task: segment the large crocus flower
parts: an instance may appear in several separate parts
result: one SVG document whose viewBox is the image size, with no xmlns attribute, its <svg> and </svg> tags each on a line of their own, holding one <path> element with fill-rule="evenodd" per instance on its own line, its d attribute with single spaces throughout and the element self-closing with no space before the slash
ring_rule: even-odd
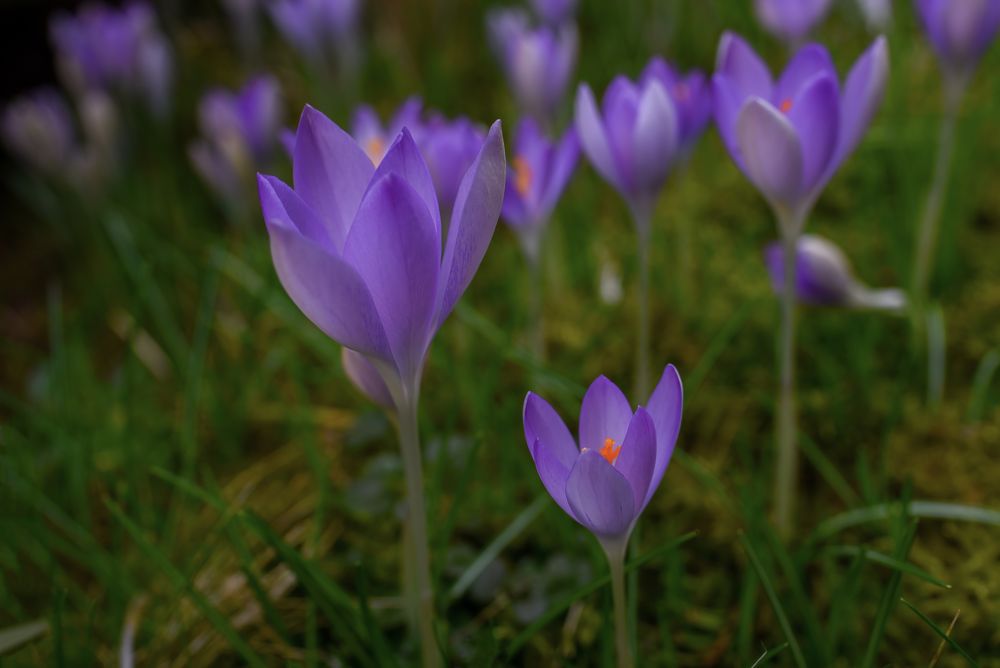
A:
<svg viewBox="0 0 1000 668">
<path fill-rule="evenodd" d="M 776 37 L 792 45 L 801 43 L 824 17 L 830 8 L 831 0 L 754 0 L 754 8 L 758 19 L 765 28 Z"/>
<path fill-rule="evenodd" d="M 575 66 L 579 47 L 577 29 L 573 23 L 563 23 L 556 26 L 550 25 L 532 26 L 525 13 L 517 10 L 498 10 L 489 16 L 489 25 L 492 39 L 508 83 L 521 110 L 542 122 L 551 123 L 563 102 L 568 85 Z"/>
<path fill-rule="evenodd" d="M 383 124 L 376 111 L 370 105 L 361 105 L 355 110 L 352 121 L 352 135 L 373 162 L 378 166 L 390 144 L 405 127 L 420 145 L 422 124 L 421 117 L 423 106 L 422 100 L 417 97 L 411 97 L 402 104 L 387 123 Z"/>
<path fill-rule="evenodd" d="M 966 78 L 972 71 L 994 39 L 1000 26 L 1000 3 L 996 0 L 914 0 L 926 33 L 949 75 Z"/>
<path fill-rule="evenodd" d="M 481 126 L 464 117 L 449 119 L 439 114 L 435 114 L 419 128 L 419 134 L 414 137 L 418 142 L 421 151 L 426 161 L 443 212 L 455 211 L 462 181 L 471 164 L 475 161 L 484 140 L 485 132 Z"/>
<path fill-rule="evenodd" d="M 69 85 L 77 91 L 96 89 L 126 94 L 143 100 L 153 112 L 163 115 L 169 108 L 173 69 L 171 49 L 166 39 L 159 30 L 152 7 L 142 2 L 133 2 L 120 9 L 102 5 L 86 5 L 75 15 L 59 12 L 50 23 L 50 34 L 61 69 Z"/>
<path fill-rule="evenodd" d="M 885 39 L 880 36 L 853 66 L 842 87 L 827 49 L 817 44 L 806 45 L 795 55 L 776 82 L 767 67 L 746 42 L 734 34 L 726 32 L 720 43 L 716 72 L 713 79 L 716 123 L 732 158 L 781 216 L 801 221 L 838 167 L 856 148 L 881 102 L 888 73 L 888 53 Z"/>
<path fill-rule="evenodd" d="M 905 294 L 897 288 L 872 289 L 856 278 L 850 262 L 842 250 L 827 239 L 814 235 L 803 235 L 798 240 L 796 250 L 796 294 L 799 301 L 813 305 L 898 312 L 905 308 L 906 302 Z M 775 293 L 783 295 L 785 270 L 782 245 L 776 242 L 769 245 L 765 251 L 765 259 Z"/>
<path fill-rule="evenodd" d="M 641 74 L 641 81 L 645 83 L 651 80 L 657 80 L 669 94 L 677 112 L 678 135 L 681 153 L 689 152 L 711 120 L 713 108 L 711 83 L 702 71 L 695 70 L 685 73 L 680 72 L 661 57 L 653 57 Z"/>
</svg>

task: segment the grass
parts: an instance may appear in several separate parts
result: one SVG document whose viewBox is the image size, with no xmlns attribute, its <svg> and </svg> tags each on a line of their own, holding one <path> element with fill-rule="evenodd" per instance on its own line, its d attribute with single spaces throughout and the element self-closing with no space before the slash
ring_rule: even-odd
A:
<svg viewBox="0 0 1000 668">
<path fill-rule="evenodd" d="M 98 197 L 74 198 L 7 164 L 2 208 L 9 235 L 0 252 L 0 634 L 4 665 L 106 665 L 128 648 L 138 665 L 171 661 L 193 665 L 318 665 L 336 656 L 347 665 L 406 665 L 413 658 L 398 597 L 400 467 L 392 425 L 352 389 L 340 368 L 338 348 L 302 317 L 277 284 L 260 220 L 229 221 L 187 167 L 184 145 L 193 134 L 195 96 L 213 81 L 238 84 L 247 68 L 235 60 L 218 17 L 201 8 L 186 18 L 175 40 L 183 60 L 173 125 L 135 128 L 126 168 Z M 995 124 L 1000 111 L 999 52 L 984 61 L 963 109 L 932 294 L 940 305 L 942 373 L 929 389 L 927 352 L 913 348 L 907 320 L 812 308 L 800 314 L 799 378 L 804 469 L 798 540 L 777 542 L 767 522 L 773 445 L 777 309 L 761 260 L 762 246 L 777 235 L 766 207 L 710 132 L 660 200 L 652 235 L 653 360 L 676 363 L 687 386 L 684 422 L 673 465 L 643 517 L 638 564 L 637 653 L 649 666 L 926 665 L 947 635 L 939 665 L 1000 666 L 1000 498 L 995 445 L 1000 441 L 1000 387 L 996 380 L 1000 298 L 1000 144 Z M 529 281 L 514 237 L 501 226 L 479 274 L 433 345 L 425 376 L 421 420 L 442 650 L 459 665 L 613 665 L 611 602 L 600 548 L 543 494 L 521 435 L 520 406 L 528 388 L 547 396 L 572 424 L 586 385 L 601 372 L 631 387 L 635 268 L 633 231 L 618 197 L 583 164 L 555 214 L 544 272 L 549 358 L 541 365 L 528 353 Z M 831 237 L 849 253 L 861 278 L 876 285 L 902 284 L 909 275 L 914 229 L 932 167 L 939 77 L 907 3 L 897 3 L 889 91 L 870 133 L 821 198 L 808 230 Z M 388 0 L 365 18 L 370 49 L 361 81 L 361 95 L 386 111 L 415 91 L 435 108 L 514 126 L 513 109 L 482 38 L 484 2 L 418 4 Z M 582 1 L 580 78 L 601 89 L 619 71 L 635 74 L 654 51 L 709 70 L 721 29 L 739 30 L 776 65 L 782 49 L 758 30 L 745 3 L 624 2 L 617 11 Z M 291 52 L 270 35 L 262 62 L 283 80 L 290 112 L 319 99 L 344 123 L 351 103 L 315 86 Z M 869 41 L 851 3 L 839 3 L 819 34 L 844 70 Z M 624 280 L 624 303 L 600 301 L 598 279 L 608 267 Z M 691 276 L 680 282 L 681 218 L 691 234 Z M 941 630 L 960 608 L 962 617 L 948 634 Z"/>
</svg>

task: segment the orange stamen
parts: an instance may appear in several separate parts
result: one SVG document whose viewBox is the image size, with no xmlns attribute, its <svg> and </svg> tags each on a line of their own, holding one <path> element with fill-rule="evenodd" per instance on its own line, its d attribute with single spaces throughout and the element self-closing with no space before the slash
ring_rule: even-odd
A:
<svg viewBox="0 0 1000 668">
<path fill-rule="evenodd" d="M 793 105 L 791 100 L 786 98 L 787 99 L 782 100 L 779 107 L 781 112 L 787 114 L 791 109 Z"/>
<path fill-rule="evenodd" d="M 371 138 L 366 142 L 365 151 L 372 162 L 377 166 L 381 161 L 384 156 L 385 148 L 385 141 L 380 137 L 376 136 Z"/>
<path fill-rule="evenodd" d="M 514 157 L 514 173 L 515 179 L 514 183 L 516 191 L 523 197 L 527 196 L 533 180 L 533 172 L 527 160 L 520 156 Z"/>
<path fill-rule="evenodd" d="M 614 465 L 620 453 L 621 445 L 617 445 L 612 438 L 606 438 L 602 447 L 598 453 L 607 460 L 610 464 Z"/>
</svg>

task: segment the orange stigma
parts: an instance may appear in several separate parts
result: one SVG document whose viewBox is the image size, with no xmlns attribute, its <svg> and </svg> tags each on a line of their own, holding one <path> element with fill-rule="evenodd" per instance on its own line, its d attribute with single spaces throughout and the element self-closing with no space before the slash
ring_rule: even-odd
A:
<svg viewBox="0 0 1000 668">
<path fill-rule="evenodd" d="M 514 183 L 516 191 L 523 197 L 527 196 L 533 180 L 533 172 L 526 159 L 520 156 L 514 157 Z"/>
<path fill-rule="evenodd" d="M 781 112 L 787 114 L 791 109 L 793 105 L 791 100 L 787 98 L 782 100 L 779 107 Z"/>
<path fill-rule="evenodd" d="M 607 460 L 610 464 L 614 465 L 621 451 L 621 445 L 617 445 L 612 438 L 606 438 L 602 447 L 598 453 Z"/>
<path fill-rule="evenodd" d="M 366 141 L 364 150 L 374 165 L 378 166 L 384 156 L 385 148 L 385 142 L 381 137 L 375 136 Z"/>
</svg>

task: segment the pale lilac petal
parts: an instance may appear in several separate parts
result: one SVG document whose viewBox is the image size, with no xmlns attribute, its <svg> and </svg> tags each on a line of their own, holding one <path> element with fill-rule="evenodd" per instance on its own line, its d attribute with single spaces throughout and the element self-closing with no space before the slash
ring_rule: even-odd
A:
<svg viewBox="0 0 1000 668">
<path fill-rule="evenodd" d="M 670 461 L 680 429 L 683 409 L 683 389 L 680 377 L 673 364 L 666 367 L 648 402 L 646 409 L 653 420 L 656 438 L 656 456 L 654 468 L 643 507 L 647 504 L 659 485 Z"/>
<path fill-rule="evenodd" d="M 546 490 L 556 503 L 571 517 L 575 517 L 566 497 L 566 488 L 572 465 L 575 461 L 575 457 L 568 467 L 559 460 L 551 449 L 543 445 L 541 441 L 536 440 L 529 449 L 536 467 L 538 475 Z"/>
<path fill-rule="evenodd" d="M 678 143 L 678 119 L 675 107 L 660 83 L 654 80 L 644 90 L 640 98 L 632 139 L 632 151 L 634 162 L 634 176 L 636 188 L 643 192 L 655 190 L 662 186 L 667 177 L 674 158 Z"/>
<path fill-rule="evenodd" d="M 614 466 L 628 481 L 632 489 L 636 516 L 644 508 L 651 479 L 654 473 L 657 453 L 657 443 L 654 423 L 648 412 L 642 407 L 638 408 L 629 425 Z"/>
<path fill-rule="evenodd" d="M 610 146 L 608 136 L 595 99 L 593 93 L 587 84 L 581 84 L 578 90 L 575 107 L 575 125 L 583 151 L 587 156 L 589 161 L 605 180 L 622 190 L 623 183 Z"/>
<path fill-rule="evenodd" d="M 841 98 L 841 129 L 834 166 L 839 165 L 855 150 L 881 103 L 885 91 L 889 70 L 888 47 L 884 37 L 879 37 L 858 60 L 848 74 Z"/>
<path fill-rule="evenodd" d="M 573 174 L 579 159 L 580 147 L 577 132 L 571 127 L 563 137 L 555 148 L 550 167 L 549 174 L 542 196 L 542 207 L 547 212 L 551 212 L 567 185 Z"/>
<path fill-rule="evenodd" d="M 629 401 L 618 387 L 603 375 L 595 380 L 588 389 L 582 402 L 579 423 L 580 449 L 600 450 L 608 437 L 618 444 L 622 443 L 633 414 Z"/>
<path fill-rule="evenodd" d="M 721 37 L 716 62 L 716 71 L 725 75 L 729 80 L 741 99 L 750 96 L 757 96 L 770 100 L 774 84 L 768 67 L 745 41 L 735 33 L 727 32 Z"/>
<path fill-rule="evenodd" d="M 440 268 L 440 234 L 422 198 L 399 174 L 387 174 L 371 188 L 363 201 L 344 247 L 344 256 L 363 278 L 369 289 L 385 329 L 397 368 L 404 381 L 413 378 L 420 367 L 434 329 L 433 315 Z"/>
<path fill-rule="evenodd" d="M 368 157 L 348 134 L 322 114 L 307 105 L 302 114 L 296 137 L 293 167 L 295 189 L 306 203 L 312 207 L 324 222 L 336 247 L 342 249 L 359 205 L 374 172 L 374 166 Z"/>
<path fill-rule="evenodd" d="M 403 129 L 383 157 L 376 170 L 371 183 L 375 183 L 387 174 L 394 173 L 402 177 L 420 195 L 437 226 L 440 234 L 441 227 L 440 210 L 433 181 L 425 161 L 408 129 Z"/>
<path fill-rule="evenodd" d="M 817 75 L 823 73 L 828 74 L 836 85 L 838 78 L 837 71 L 830 55 L 826 48 L 819 44 L 808 44 L 799 50 L 788 64 L 778 80 L 773 96 L 770 101 L 775 105 L 780 107 L 784 101 L 794 101 L 799 95 L 804 85 L 811 82 Z"/>
<path fill-rule="evenodd" d="M 485 254 L 493 235 L 502 205 L 506 179 L 506 161 L 500 121 L 496 121 L 492 126 L 475 160 L 464 175 L 456 198 L 441 269 L 441 281 L 438 298 L 438 326 L 447 318 L 458 299 L 469 285 Z"/>
<path fill-rule="evenodd" d="M 739 167 L 745 171 L 746 169 L 740 149 L 736 131 L 739 114 L 746 100 L 742 97 L 740 92 L 725 74 L 717 73 L 712 78 L 714 105 L 714 118 L 720 136 L 730 155 Z"/>
<path fill-rule="evenodd" d="M 581 454 L 571 472 L 566 484 L 567 501 L 576 520 L 597 535 L 603 537 L 619 537 L 628 531 L 635 516 L 635 506 L 633 490 L 627 479 L 597 452 L 590 450 Z"/>
<path fill-rule="evenodd" d="M 603 121 L 611 152 L 616 165 L 616 171 L 625 190 L 632 194 L 635 190 L 636 180 L 634 136 L 640 98 L 640 92 L 636 85 L 624 76 L 619 76 L 614 79 L 605 92 L 602 102 Z"/>
<path fill-rule="evenodd" d="M 772 204 L 796 205 L 802 194 L 802 180 L 803 162 L 800 141 L 792 124 L 782 113 L 760 98 L 751 98 L 744 106 L 740 113 L 737 124 L 737 138 L 748 176 Z"/>
<path fill-rule="evenodd" d="M 532 392 L 527 392 L 523 408 L 523 422 L 526 441 L 531 447 L 537 440 L 546 449 L 568 470 L 573 466 L 579 454 L 577 446 L 563 420 L 548 402 Z"/>
<path fill-rule="evenodd" d="M 395 404 L 390 392 L 374 365 L 363 355 L 345 347 L 342 351 L 341 360 L 345 373 L 358 390 L 374 403 L 386 409 L 393 409 Z"/>
<path fill-rule="evenodd" d="M 820 73 L 800 90 L 787 114 L 789 120 L 795 128 L 800 141 L 802 152 L 802 188 L 807 191 L 822 184 L 821 180 L 827 171 L 836 151 L 840 125 L 839 101 L 836 83 L 828 74 Z"/>
</svg>

